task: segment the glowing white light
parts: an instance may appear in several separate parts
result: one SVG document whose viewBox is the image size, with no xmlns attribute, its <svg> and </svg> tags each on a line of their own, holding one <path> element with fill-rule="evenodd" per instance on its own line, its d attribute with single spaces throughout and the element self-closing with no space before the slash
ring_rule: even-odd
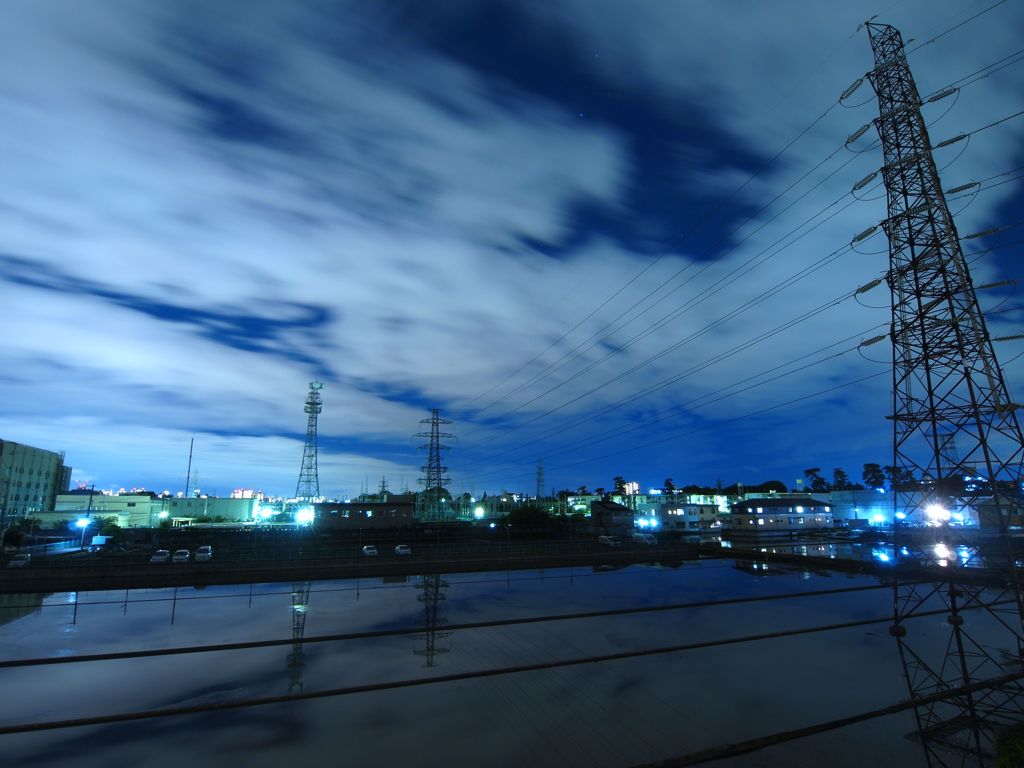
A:
<svg viewBox="0 0 1024 768">
<path fill-rule="evenodd" d="M 309 525 L 313 523 L 315 518 L 315 513 L 313 509 L 309 508 L 304 508 L 299 510 L 295 514 L 295 520 L 297 524 L 304 525 Z"/>
<path fill-rule="evenodd" d="M 650 527 L 655 528 L 659 525 L 659 521 L 656 519 L 651 519 L 649 525 L 650 523 Z"/>
<path fill-rule="evenodd" d="M 159 519 L 167 519 L 169 516 L 169 512 L 165 511 L 161 511 L 157 515 Z"/>
<path fill-rule="evenodd" d="M 882 514 L 874 514 L 872 517 L 872 521 L 876 524 L 880 524 L 884 523 L 885 519 Z"/>
<path fill-rule="evenodd" d="M 877 550 L 872 553 L 874 557 L 881 562 L 885 563 L 890 562 L 890 556 L 886 552 Z"/>
<path fill-rule="evenodd" d="M 645 528 L 648 527 L 649 521 L 645 518 L 639 518 L 637 521 L 637 526 L 641 528 Z"/>
<path fill-rule="evenodd" d="M 92 521 L 88 518 L 83 517 L 76 520 L 75 525 L 79 528 L 85 528 L 89 526 Z"/>
<path fill-rule="evenodd" d="M 895 512 L 895 517 L 900 520 L 904 520 L 907 516 L 905 512 Z"/>
<path fill-rule="evenodd" d="M 937 558 L 944 560 L 948 559 L 950 556 L 950 551 L 946 545 L 942 543 L 938 543 L 933 549 L 933 552 Z"/>
<path fill-rule="evenodd" d="M 496 527 L 496 523 L 492 522 L 489 525 L 489 527 L 493 529 L 494 528 Z"/>
<path fill-rule="evenodd" d="M 925 507 L 925 515 L 935 524 L 950 520 L 951 513 L 939 504 L 933 503 Z"/>
<path fill-rule="evenodd" d="M 473 514 L 476 519 L 481 519 L 485 516 L 485 511 L 483 507 L 478 506 L 474 509 Z"/>
</svg>

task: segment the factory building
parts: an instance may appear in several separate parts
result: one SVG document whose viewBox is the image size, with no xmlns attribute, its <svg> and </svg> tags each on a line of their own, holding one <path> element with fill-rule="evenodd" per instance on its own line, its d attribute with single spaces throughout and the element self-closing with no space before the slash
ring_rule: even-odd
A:
<svg viewBox="0 0 1024 768">
<path fill-rule="evenodd" d="M 64 453 L 37 448 L 12 441 L 0 440 L 0 512 L 8 523 L 28 515 L 53 510 L 56 495 L 68 490 L 72 468 L 64 465 Z"/>
</svg>

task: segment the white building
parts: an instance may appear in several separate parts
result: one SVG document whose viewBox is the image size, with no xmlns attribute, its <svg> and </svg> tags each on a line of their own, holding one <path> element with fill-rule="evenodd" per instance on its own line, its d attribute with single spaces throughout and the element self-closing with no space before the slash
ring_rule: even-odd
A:
<svg viewBox="0 0 1024 768">
<path fill-rule="evenodd" d="M 71 468 L 64 465 L 64 454 L 37 448 L 11 441 L 0 440 L 0 513 L 9 524 L 11 519 L 53 510 L 56 495 L 67 490 L 70 482 Z"/>
</svg>

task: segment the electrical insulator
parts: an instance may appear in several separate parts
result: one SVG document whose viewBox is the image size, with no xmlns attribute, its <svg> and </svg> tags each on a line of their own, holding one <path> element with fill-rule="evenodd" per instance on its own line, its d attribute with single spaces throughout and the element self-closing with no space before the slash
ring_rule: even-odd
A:
<svg viewBox="0 0 1024 768">
<path fill-rule="evenodd" d="M 849 136 L 846 140 L 846 144 L 848 145 L 854 142 L 866 133 L 870 129 L 871 125 L 870 123 L 864 125 L 856 131 Z"/>
<path fill-rule="evenodd" d="M 994 337 L 990 340 L 998 342 L 1009 341 L 1014 341 L 1024 339 L 1024 334 L 1015 334 L 1017 335 L 1012 335 L 1000 337 Z"/>
<path fill-rule="evenodd" d="M 841 102 L 846 99 L 854 93 L 860 87 L 864 80 L 864 77 L 859 78 L 846 89 L 842 93 L 839 99 Z"/>
<path fill-rule="evenodd" d="M 879 278 L 857 288 L 854 294 L 859 295 L 868 292 L 882 283 L 882 279 Z"/>
<path fill-rule="evenodd" d="M 870 346 L 884 340 L 888 338 L 888 334 L 883 334 L 861 342 L 860 343 L 857 348 L 862 348 Z"/>
<path fill-rule="evenodd" d="M 948 190 L 946 190 L 945 194 L 950 195 L 955 194 L 966 191 L 969 189 L 980 186 L 980 182 L 976 181 L 972 181 L 952 188 Z"/>
<path fill-rule="evenodd" d="M 966 235 L 960 238 L 962 240 L 968 240 L 982 238 L 1000 231 L 1000 227 L 993 227 L 988 229 Z"/>
<path fill-rule="evenodd" d="M 851 191 L 858 191 L 864 187 L 877 177 L 879 171 L 874 171 L 853 185 Z"/>
<path fill-rule="evenodd" d="M 943 99 L 957 92 L 959 89 L 955 87 L 949 87 L 935 94 L 926 100 L 925 103 L 933 103 Z"/>
<path fill-rule="evenodd" d="M 878 229 L 878 225 L 873 225 L 854 236 L 851 241 L 851 244 L 859 242 L 865 239 L 873 234 Z"/>
<path fill-rule="evenodd" d="M 1017 281 L 1012 279 L 1000 281 L 975 286 L 975 290 L 984 290 L 1007 286 L 1011 285 L 1015 285 Z"/>
<path fill-rule="evenodd" d="M 933 150 L 934 149 L 942 148 L 954 144 L 967 138 L 967 133 L 962 133 L 958 135 L 945 140 L 933 146 Z"/>
</svg>

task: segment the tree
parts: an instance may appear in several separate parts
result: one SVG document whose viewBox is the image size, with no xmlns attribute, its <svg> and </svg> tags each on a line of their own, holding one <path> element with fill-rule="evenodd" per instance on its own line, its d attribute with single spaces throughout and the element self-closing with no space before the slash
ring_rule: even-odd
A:
<svg viewBox="0 0 1024 768">
<path fill-rule="evenodd" d="M 832 486 L 834 490 L 842 491 L 851 489 L 852 485 L 846 472 L 840 467 L 835 467 L 833 470 L 833 481 Z"/>
<path fill-rule="evenodd" d="M 811 468 L 803 470 L 806 478 L 808 490 L 812 492 L 824 493 L 830 490 L 829 484 L 820 474 L 820 468 Z"/>
<path fill-rule="evenodd" d="M 586 485 L 580 485 L 577 490 L 577 494 L 582 496 L 589 495 L 589 492 Z"/>
<path fill-rule="evenodd" d="M 884 488 L 886 477 L 880 464 L 875 463 L 865 463 L 863 466 L 862 479 L 865 485 L 869 488 L 875 489 Z"/>
<path fill-rule="evenodd" d="M 663 489 L 666 494 L 673 495 L 675 494 L 675 487 L 672 478 L 667 478 L 664 482 Z"/>
<path fill-rule="evenodd" d="M 883 468 L 886 477 L 892 490 L 912 490 L 918 487 L 918 481 L 914 476 L 912 471 L 902 468 L 896 468 L 889 466 Z"/>
<path fill-rule="evenodd" d="M 771 480 L 763 482 L 759 485 L 749 487 L 748 490 L 752 492 L 771 493 L 786 493 L 788 489 L 783 482 L 776 480 Z"/>
<path fill-rule="evenodd" d="M 625 494 L 625 486 L 626 484 L 624 478 L 621 476 L 615 476 L 613 479 L 613 483 L 616 494 Z"/>
<path fill-rule="evenodd" d="M 594 490 L 595 495 L 602 497 L 602 499 L 607 496 L 606 488 L 599 487 Z"/>
</svg>

